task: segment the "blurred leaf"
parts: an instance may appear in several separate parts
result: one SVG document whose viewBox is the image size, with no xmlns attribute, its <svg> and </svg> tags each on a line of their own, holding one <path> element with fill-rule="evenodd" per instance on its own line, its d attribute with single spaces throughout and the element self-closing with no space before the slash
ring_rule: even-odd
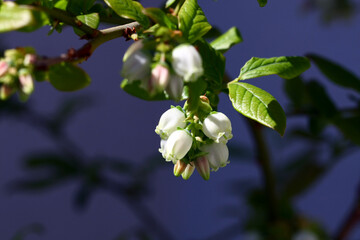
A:
<svg viewBox="0 0 360 240">
<path fill-rule="evenodd" d="M 84 88 L 90 84 L 91 80 L 87 73 L 82 69 L 76 65 L 66 62 L 61 62 L 63 63 L 53 65 L 50 67 L 48 75 L 50 83 L 59 91 L 75 91 Z"/>
<path fill-rule="evenodd" d="M 95 1 L 96 0 L 68 0 L 67 9 L 67 11 L 75 15 L 83 14 L 87 13 L 90 8 L 94 5 Z"/>
<path fill-rule="evenodd" d="M 206 18 L 202 10 L 198 4 L 196 0 L 186 0 L 183 5 L 182 5 L 178 15 L 179 23 L 179 28 L 182 32 L 184 37 L 191 43 L 195 42 L 196 40 L 200 38 L 204 35 L 211 29 L 211 25 L 208 23 Z"/>
<path fill-rule="evenodd" d="M 259 4 L 260 7 L 262 7 L 266 6 L 267 2 L 267 0 L 257 0 Z"/>
<path fill-rule="evenodd" d="M 170 29 L 176 29 L 177 26 L 171 21 L 171 20 L 161 9 L 157 8 L 147 8 L 143 10 L 144 14 L 148 16 L 150 18 L 156 23 L 161 24 L 159 25 L 167 27 Z"/>
<path fill-rule="evenodd" d="M 314 162 L 306 162 L 308 163 L 301 168 L 297 170 L 293 177 L 289 179 L 286 183 L 286 187 L 284 185 L 283 196 L 287 198 L 292 198 L 301 194 L 305 191 L 309 189 L 315 181 L 319 179 L 319 177 L 323 176 L 324 173 L 326 169 L 327 168 Z"/>
<path fill-rule="evenodd" d="M 291 100 L 292 104 L 295 108 L 301 108 L 306 101 L 306 87 L 303 81 L 300 77 L 296 77 L 296 78 L 285 80 L 284 79 L 284 84 L 285 92 L 290 100 Z"/>
<path fill-rule="evenodd" d="M 232 27 L 226 32 L 214 40 L 210 43 L 212 47 L 216 50 L 220 51 L 223 53 L 229 50 L 234 45 L 243 41 L 242 37 L 239 31 L 236 27 Z"/>
<path fill-rule="evenodd" d="M 167 0 L 165 6 L 167 8 L 168 8 L 178 0 Z"/>
<path fill-rule="evenodd" d="M 50 171 L 54 171 L 58 173 L 61 173 L 61 175 L 71 175 L 77 172 L 78 168 L 75 161 L 59 155 L 55 153 L 40 153 L 42 154 L 38 154 L 30 156 L 25 160 L 25 164 L 26 168 L 31 169 L 47 169 Z"/>
<path fill-rule="evenodd" d="M 350 140 L 354 143 L 358 145 L 360 145 L 360 116 L 352 116 L 350 117 L 337 117 L 337 118 L 333 120 L 333 124 L 340 130 L 345 137 L 346 138 Z"/>
<path fill-rule="evenodd" d="M 23 229 L 18 230 L 15 234 L 11 239 L 12 240 L 23 240 L 27 239 L 28 235 L 34 234 L 39 235 L 43 234 L 45 230 L 44 226 L 42 224 L 34 223 L 22 228 Z"/>
<path fill-rule="evenodd" d="M 283 57 L 263 58 L 252 57 L 242 68 L 239 75 L 238 80 L 243 80 L 265 76 L 269 75 L 276 74 L 283 78 L 287 79 L 291 79 L 296 77 L 306 70 L 310 67 L 310 63 L 308 59 L 303 57 L 291 57 L 281 56 Z"/>
<path fill-rule="evenodd" d="M 198 48 L 198 50 L 203 60 L 203 63 L 204 75 L 206 78 L 210 89 L 214 89 L 215 90 L 220 91 L 222 87 L 222 83 L 224 75 L 225 69 L 225 58 L 221 53 L 217 51 L 209 44 L 206 41 L 202 40 L 203 41 L 198 41 L 195 43 Z"/>
<path fill-rule="evenodd" d="M 309 127 L 310 133 L 314 135 L 315 136 L 320 135 L 328 124 L 328 122 L 325 118 L 317 116 L 313 116 L 313 117 L 310 116 L 308 120 L 309 120 L 308 125 L 309 123 Z"/>
<path fill-rule="evenodd" d="M 160 92 L 154 95 L 150 94 L 149 91 L 145 90 L 141 85 L 141 81 L 134 81 L 130 82 L 126 79 L 124 79 L 121 84 L 121 88 L 126 92 L 129 94 L 142 99 L 144 100 L 151 101 L 166 100 L 167 98 L 164 92 Z"/>
<path fill-rule="evenodd" d="M 0 33 L 5 32 L 17 30 L 28 31 L 33 31 L 37 29 L 47 23 L 47 19 L 45 14 L 41 12 L 33 11 L 29 9 L 19 6 L 12 2 L 4 2 L 0 9 Z"/>
<path fill-rule="evenodd" d="M 87 206 L 89 202 L 91 197 L 95 190 L 95 186 L 93 186 L 89 185 L 85 183 L 81 185 L 77 191 L 74 196 L 74 203 L 77 208 L 81 210 L 83 210 Z"/>
<path fill-rule="evenodd" d="M 99 25 L 100 19 L 99 14 L 97 13 L 89 13 L 91 14 L 81 15 L 77 16 L 76 18 L 86 25 L 94 29 L 97 29 Z M 82 31 L 76 28 L 73 28 L 75 33 L 79 36 L 81 37 L 82 36 L 86 34 Z"/>
<path fill-rule="evenodd" d="M 309 54 L 308 56 L 317 66 L 320 70 L 328 79 L 334 83 L 343 87 L 350 88 L 360 92 L 360 79 L 351 72 L 343 67 L 329 60 L 318 55 L 313 54 Z"/>
<path fill-rule="evenodd" d="M 311 81 L 307 83 L 307 89 L 313 105 L 320 113 L 328 118 L 330 118 L 334 116 L 337 112 L 336 106 L 335 106 L 333 102 L 327 94 L 323 86 L 319 83 L 315 81 Z"/>
<path fill-rule="evenodd" d="M 241 82 L 237 82 L 228 84 L 229 92 L 229 96 L 235 110 L 247 117 L 248 117 L 260 123 L 277 131 L 282 135 L 284 134 L 286 126 L 286 117 L 284 111 L 280 105 L 272 95 L 261 89 L 249 84 Z"/>
<path fill-rule="evenodd" d="M 107 5 L 109 6 L 121 17 L 132 19 L 140 23 L 144 28 L 148 28 L 150 26 L 150 22 L 147 16 L 146 15 L 142 13 L 143 8 L 142 5 L 138 2 L 130 0 L 120 0 L 122 1 L 114 0 L 104 0 Z"/>
</svg>

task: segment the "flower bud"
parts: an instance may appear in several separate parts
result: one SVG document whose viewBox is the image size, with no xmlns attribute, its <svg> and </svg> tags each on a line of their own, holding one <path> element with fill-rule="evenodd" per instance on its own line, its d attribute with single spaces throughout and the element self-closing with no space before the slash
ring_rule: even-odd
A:
<svg viewBox="0 0 360 240">
<path fill-rule="evenodd" d="M 229 155 L 229 152 L 227 147 L 226 144 L 222 143 L 210 143 L 212 144 L 205 145 L 201 147 L 200 146 L 200 150 L 207 153 L 207 155 L 205 156 L 208 161 L 210 166 L 213 171 L 217 171 L 220 167 L 224 167 L 229 163 L 228 159 Z"/>
<path fill-rule="evenodd" d="M 180 101 L 181 100 L 184 84 L 184 83 L 181 77 L 175 74 L 171 74 L 170 77 L 169 82 L 166 89 L 166 93 L 168 94 L 170 98 L 176 101 Z"/>
<path fill-rule="evenodd" d="M 125 62 L 127 60 L 129 56 L 136 52 L 141 50 L 144 46 L 143 41 L 141 40 L 137 41 L 136 41 L 132 44 L 131 44 L 125 53 L 123 57 L 123 62 Z"/>
<path fill-rule="evenodd" d="M 178 128 L 185 128 L 186 124 L 185 119 L 185 115 L 182 111 L 175 107 L 170 109 L 163 113 L 155 130 L 155 131 L 162 139 L 166 139 Z"/>
<path fill-rule="evenodd" d="M 175 130 L 169 137 L 165 145 L 163 155 L 165 157 L 166 161 L 172 161 L 174 164 L 179 160 L 185 157 L 185 156 L 191 148 L 193 140 L 189 133 L 187 131 L 183 130 Z"/>
<path fill-rule="evenodd" d="M 188 164 L 187 164 L 181 160 L 179 160 L 179 162 L 178 160 L 174 166 L 174 176 L 178 177 L 179 176 L 184 172 Z"/>
<path fill-rule="evenodd" d="M 8 70 L 9 66 L 4 60 L 1 60 L 0 63 L 0 77 L 1 77 L 6 74 L 7 70 Z"/>
<path fill-rule="evenodd" d="M 142 51 L 135 51 L 134 53 L 129 56 L 123 64 L 122 72 L 121 72 L 123 77 L 127 79 L 129 82 L 138 80 L 142 81 L 144 89 L 145 88 L 147 88 L 148 79 L 149 79 L 151 71 L 150 64 L 151 63 L 151 59 L 149 55 Z"/>
<path fill-rule="evenodd" d="M 206 136 L 218 143 L 220 142 L 225 143 L 232 138 L 232 130 L 231 123 L 228 117 L 224 114 L 220 112 L 218 112 L 208 115 L 203 122 L 203 131 Z"/>
<path fill-rule="evenodd" d="M 205 156 L 204 156 L 197 158 L 194 163 L 195 163 L 195 166 L 201 177 L 205 180 L 209 180 L 210 176 L 210 166 L 208 161 Z"/>
<path fill-rule="evenodd" d="M 36 59 L 36 55 L 34 54 L 26 54 L 24 58 L 23 64 L 26 66 L 30 66 L 35 63 Z"/>
<path fill-rule="evenodd" d="M 20 73 L 19 77 L 20 87 L 21 91 L 26 95 L 30 95 L 33 91 L 34 89 L 34 85 L 32 76 L 28 73 Z"/>
<path fill-rule="evenodd" d="M 191 164 L 187 164 L 187 165 L 184 171 L 181 175 L 184 180 L 188 180 L 191 176 L 193 173 L 195 169 L 195 166 Z"/>
<path fill-rule="evenodd" d="M 152 69 L 150 83 L 150 89 L 154 92 L 156 92 L 158 90 L 164 90 L 167 86 L 169 82 L 170 76 L 168 68 L 160 64 L 157 64 L 155 68 Z"/>
<path fill-rule="evenodd" d="M 172 65 L 175 72 L 184 79 L 185 82 L 190 82 L 195 81 L 200 77 L 204 74 L 203 73 L 202 60 L 200 55 L 195 48 L 191 45 L 185 44 L 184 44 L 177 46 L 172 52 Z"/>
<path fill-rule="evenodd" d="M 303 230 L 301 231 L 296 233 L 292 238 L 292 240 L 318 240 L 318 237 L 313 233 L 307 230 Z"/>
</svg>

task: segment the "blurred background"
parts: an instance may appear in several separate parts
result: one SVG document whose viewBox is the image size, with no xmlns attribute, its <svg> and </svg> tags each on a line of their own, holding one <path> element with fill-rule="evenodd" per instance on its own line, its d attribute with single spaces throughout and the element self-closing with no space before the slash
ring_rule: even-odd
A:
<svg viewBox="0 0 360 240">
<path fill-rule="evenodd" d="M 262 188 L 262 176 L 255 158 L 256 152 L 248 122 L 233 109 L 227 96 L 222 94 L 218 110 L 225 113 L 232 121 L 234 138 L 230 142 L 230 165 L 212 173 L 209 181 L 205 181 L 196 173 L 187 181 L 173 176 L 173 165 L 164 161 L 158 151 L 160 141 L 154 130 L 162 113 L 175 102 L 146 102 L 129 95 L 120 89 L 122 57 L 130 43 L 122 39 L 116 39 L 101 46 L 82 66 L 92 78 L 91 86 L 72 94 L 59 92 L 46 82 L 36 84 L 34 93 L 26 103 L 19 103 L 16 98 L 7 103 L 1 103 L 0 114 L 0 239 L 58 240 L 69 239 L 105 240 L 122 239 L 256 239 L 256 235 L 262 231 L 257 219 L 267 200 L 258 190 Z M 288 115 L 288 127 L 284 137 L 269 129 L 263 131 L 280 188 L 292 192 L 285 205 L 292 204 L 287 211 L 303 216 L 304 228 L 319 229 L 332 236 L 336 235 L 356 202 L 360 184 L 360 149 L 344 138 L 334 126 L 324 124 L 326 117 L 314 114 L 311 119 L 294 111 L 289 84 L 275 75 L 248 81 L 270 93 L 281 103 Z M 237 77 L 242 66 L 252 57 L 266 57 L 317 54 L 337 62 L 360 77 L 360 29 L 359 2 L 335 0 L 303 0 L 299 1 L 271 0 L 265 8 L 259 8 L 257 1 L 218 1 L 198 0 L 210 23 L 223 32 L 233 26 L 237 26 L 245 40 L 226 53 L 228 74 L 233 78 Z M 45 27 L 31 34 L 14 32 L 0 35 L 0 44 L 4 49 L 22 46 L 33 46 L 39 55 L 57 56 L 70 48 L 79 48 L 85 43 L 68 27 L 60 34 L 47 35 L 49 29 Z M 359 94 L 332 84 L 314 65 L 302 75 L 304 84 L 314 81 L 329 95 L 337 109 L 355 108 Z M 300 163 L 307 163 L 298 167 L 297 178 L 291 182 L 288 178 L 292 170 L 291 163 Z M 356 224 L 347 239 L 360 240 L 360 225 Z M 161 1 L 143 0 L 144 7 L 161 6 Z M 283 187 L 285 182 L 294 184 Z M 360 133 L 358 127 L 353 134 Z M 317 223 L 315 228 L 309 222 Z"/>
</svg>

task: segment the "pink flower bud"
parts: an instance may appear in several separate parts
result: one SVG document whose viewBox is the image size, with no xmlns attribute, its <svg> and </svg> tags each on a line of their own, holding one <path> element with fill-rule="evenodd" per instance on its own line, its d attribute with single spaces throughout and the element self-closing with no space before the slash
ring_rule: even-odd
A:
<svg viewBox="0 0 360 240">
<path fill-rule="evenodd" d="M 160 64 L 159 64 L 154 68 L 152 69 L 150 83 L 150 90 L 152 91 L 161 90 L 161 91 L 165 89 L 167 86 L 169 82 L 169 78 L 170 76 L 168 68 Z"/>
<path fill-rule="evenodd" d="M 2 77 L 7 71 L 9 67 L 9 66 L 6 62 L 2 60 L 1 62 L 0 60 L 0 77 Z"/>
<path fill-rule="evenodd" d="M 184 172 L 187 166 L 187 164 L 181 160 L 178 160 L 174 166 L 174 176 L 178 177 L 179 176 Z"/>
<path fill-rule="evenodd" d="M 195 166 L 201 177 L 205 180 L 209 180 L 210 176 L 210 166 L 208 161 L 205 156 L 204 156 L 197 158 L 195 161 Z"/>
</svg>

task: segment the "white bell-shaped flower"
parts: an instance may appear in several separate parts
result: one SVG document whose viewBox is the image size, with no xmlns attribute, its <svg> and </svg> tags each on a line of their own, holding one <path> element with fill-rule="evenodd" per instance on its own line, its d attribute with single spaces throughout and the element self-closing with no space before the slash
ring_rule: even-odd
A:
<svg viewBox="0 0 360 240">
<path fill-rule="evenodd" d="M 184 112 L 175 107 L 172 108 L 163 113 L 155 130 L 156 133 L 163 139 L 167 139 L 170 135 L 171 134 L 179 128 L 185 128 L 186 124 L 185 119 L 186 118 Z"/>
<path fill-rule="evenodd" d="M 176 47 L 172 52 L 172 65 L 175 72 L 184 79 L 185 82 L 190 82 L 195 81 L 202 76 L 204 71 L 202 64 L 202 59 L 200 55 L 193 45 L 183 44 Z"/>
<path fill-rule="evenodd" d="M 144 89 L 145 88 L 147 88 L 148 79 L 150 78 L 151 73 L 151 69 L 150 65 L 151 63 L 151 59 L 149 55 L 145 52 L 141 50 L 134 52 L 126 58 L 126 59 L 123 64 L 123 67 L 121 72 L 123 77 L 130 81 L 130 82 L 138 80 L 142 81 Z"/>
<path fill-rule="evenodd" d="M 217 171 L 220 167 L 224 167 L 229 163 L 228 159 L 229 155 L 229 152 L 227 147 L 226 144 L 222 143 L 211 143 L 200 147 L 200 150 L 207 153 L 205 156 L 209 162 L 210 166 L 213 171 Z"/>
<path fill-rule="evenodd" d="M 192 136 L 185 130 L 175 130 L 169 137 L 165 145 L 163 155 L 167 162 L 168 161 L 172 161 L 174 164 L 179 160 L 185 157 L 185 156 L 191 148 L 193 141 Z"/>
<path fill-rule="evenodd" d="M 184 84 L 184 83 L 181 77 L 176 74 L 171 74 L 170 77 L 169 82 L 166 89 L 166 93 L 168 94 L 170 98 L 176 101 L 177 101 L 181 100 Z"/>
<path fill-rule="evenodd" d="M 211 114 L 205 118 L 202 125 L 202 129 L 205 135 L 216 142 L 217 143 L 222 142 L 220 143 L 225 143 L 232 138 L 232 130 L 231 123 L 228 117 L 224 114 L 220 112 L 216 112 L 216 113 Z"/>
</svg>

